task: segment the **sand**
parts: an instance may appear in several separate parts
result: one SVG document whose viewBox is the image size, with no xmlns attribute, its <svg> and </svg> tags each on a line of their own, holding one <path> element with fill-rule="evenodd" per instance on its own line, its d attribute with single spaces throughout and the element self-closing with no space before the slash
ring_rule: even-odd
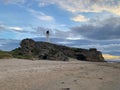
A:
<svg viewBox="0 0 120 90">
<path fill-rule="evenodd" d="M 92 62 L 72 61 L 67 62 L 59 61 L 50 61 L 44 60 L 46 61 L 40 60 L 33 61 L 29 60 L 12 59 L 6 60 L 8 59 L 2 59 L 4 60 L 0 60 L 0 90 L 120 90 L 120 63 L 108 63 Z"/>
</svg>

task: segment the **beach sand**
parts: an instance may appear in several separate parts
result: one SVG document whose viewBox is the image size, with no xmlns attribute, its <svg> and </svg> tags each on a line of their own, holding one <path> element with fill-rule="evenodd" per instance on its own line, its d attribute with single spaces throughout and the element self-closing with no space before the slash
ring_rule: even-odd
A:
<svg viewBox="0 0 120 90">
<path fill-rule="evenodd" d="M 30 60 L 10 59 L 4 59 L 0 60 L 0 90 L 120 90 L 120 63 L 115 63 L 95 62 L 91 62 L 75 61 L 71 61 L 73 60 L 66 62 L 60 61 L 56 61 L 38 60 L 34 61 Z"/>
</svg>

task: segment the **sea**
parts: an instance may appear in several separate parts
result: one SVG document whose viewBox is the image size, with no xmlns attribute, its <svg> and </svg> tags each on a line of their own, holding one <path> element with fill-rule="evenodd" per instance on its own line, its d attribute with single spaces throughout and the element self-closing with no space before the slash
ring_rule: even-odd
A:
<svg viewBox="0 0 120 90">
<path fill-rule="evenodd" d="M 120 59 L 113 59 L 115 60 L 110 59 L 109 60 L 105 60 L 105 61 L 110 62 L 119 62 L 120 64 Z"/>
</svg>

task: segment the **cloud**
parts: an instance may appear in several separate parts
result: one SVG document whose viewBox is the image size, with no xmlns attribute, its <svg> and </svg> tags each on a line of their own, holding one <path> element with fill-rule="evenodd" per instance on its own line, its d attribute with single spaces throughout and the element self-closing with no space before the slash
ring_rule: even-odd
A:
<svg viewBox="0 0 120 90">
<path fill-rule="evenodd" d="M 66 37 L 67 40 L 79 40 L 83 38 L 81 37 L 73 37 L 69 36 L 71 37 Z"/>
<path fill-rule="evenodd" d="M 77 16 L 72 18 L 73 21 L 78 22 L 85 22 L 89 20 L 89 18 L 88 20 L 85 16 L 81 15 L 77 15 Z"/>
<path fill-rule="evenodd" d="M 109 59 L 113 60 L 120 59 L 120 56 L 115 56 L 108 54 L 103 54 L 103 56 L 105 59 Z"/>
<path fill-rule="evenodd" d="M 35 17 L 40 20 L 45 21 L 54 21 L 54 18 L 51 16 L 45 14 L 45 13 L 33 10 L 34 9 L 29 9 L 29 12 Z"/>
<path fill-rule="evenodd" d="M 40 0 L 42 1 L 38 0 L 40 8 L 41 7 L 43 7 L 51 4 L 55 4 L 56 3 L 52 0 L 51 1 L 47 0 Z"/>
<path fill-rule="evenodd" d="M 13 4 L 20 3 L 18 4 L 23 4 L 28 0 L 2 0 L 4 3 L 9 4 Z"/>
<path fill-rule="evenodd" d="M 110 18 L 109 18 L 99 22 L 99 20 L 97 20 L 97 24 L 91 24 L 93 23 L 85 24 L 80 26 L 76 26 L 71 28 L 71 33 L 72 33 L 74 37 L 80 36 L 84 36 L 82 37 L 95 40 L 107 40 L 116 39 L 120 39 L 120 17 L 112 17 Z"/>
<path fill-rule="evenodd" d="M 43 0 L 39 0 L 39 5 L 43 5 L 43 6 L 51 4 L 56 4 L 60 6 L 62 8 L 68 11 L 73 13 L 86 12 L 101 12 L 105 11 L 118 15 L 120 15 L 120 1 L 118 0 L 48 0 L 50 1 Z"/>
<path fill-rule="evenodd" d="M 89 12 L 97 13 L 102 12 L 104 11 L 109 12 L 116 15 L 120 15 L 120 0 L 35 0 L 35 2 L 37 2 L 40 7 L 44 7 L 44 6 L 52 4 L 55 4 L 64 9 L 70 12 L 74 13 Z M 28 0 L 2 0 L 3 2 L 8 3 L 17 4 L 15 3 L 19 4 L 23 4 L 27 2 L 31 2 Z"/>
<path fill-rule="evenodd" d="M 8 27 L 8 29 L 18 31 L 22 31 L 23 29 L 24 28 L 16 27 Z"/>
<path fill-rule="evenodd" d="M 3 30 L 11 30 L 18 31 L 22 31 L 23 29 L 23 28 L 15 26 L 16 27 L 12 26 L 13 27 L 2 24 L 0 24 L 0 28 L 1 32 Z"/>
</svg>

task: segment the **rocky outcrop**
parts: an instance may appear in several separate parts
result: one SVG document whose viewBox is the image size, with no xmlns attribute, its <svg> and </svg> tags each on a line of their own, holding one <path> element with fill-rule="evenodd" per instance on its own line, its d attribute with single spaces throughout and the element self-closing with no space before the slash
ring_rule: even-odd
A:
<svg viewBox="0 0 120 90">
<path fill-rule="evenodd" d="M 22 39 L 20 46 L 21 46 L 18 51 L 18 49 L 13 50 L 15 53 L 15 51 L 20 52 L 20 55 L 26 56 L 30 57 L 34 59 L 43 59 L 56 60 L 60 60 L 65 61 L 69 60 L 69 56 L 71 58 L 74 58 L 78 60 L 88 61 L 92 61 L 103 62 L 104 60 L 104 59 L 101 52 L 94 48 L 88 49 L 90 50 L 78 48 L 72 48 L 64 46 L 53 44 L 45 42 L 35 42 L 34 40 L 30 39 L 24 39 L 23 41 Z"/>
</svg>

